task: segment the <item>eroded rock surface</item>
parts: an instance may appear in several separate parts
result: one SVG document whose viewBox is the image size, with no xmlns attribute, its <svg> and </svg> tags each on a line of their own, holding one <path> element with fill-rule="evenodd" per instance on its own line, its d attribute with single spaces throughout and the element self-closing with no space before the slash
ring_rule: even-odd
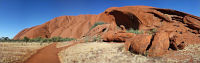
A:
<svg viewBox="0 0 200 63">
<path fill-rule="evenodd" d="M 138 35 L 126 40 L 125 44 L 125 48 L 127 51 L 131 49 L 133 49 L 130 51 L 138 54 L 143 54 L 147 51 L 146 50 L 150 43 L 152 36 L 153 35 L 146 35 L 140 34 L 142 35 Z"/>
<path fill-rule="evenodd" d="M 159 32 L 157 32 L 154 37 L 152 43 L 152 44 L 148 52 L 149 52 L 149 56 L 158 56 L 163 54 L 166 53 L 167 49 L 168 50 L 170 42 L 169 41 L 169 37 L 167 32 L 161 31 Z"/>
<path fill-rule="evenodd" d="M 17 34 L 14 38 L 15 39 L 23 39 L 25 36 L 31 38 L 41 37 L 46 38 L 50 38 L 55 36 L 59 36 L 65 38 L 65 37 L 74 38 L 78 38 L 82 37 L 88 33 L 90 28 L 96 22 L 100 21 L 111 24 L 119 26 L 122 25 L 127 29 L 131 28 L 136 29 L 140 29 L 146 30 L 159 27 L 166 22 L 176 22 L 181 24 L 185 24 L 182 26 L 184 26 L 194 31 L 194 30 L 198 32 L 199 30 L 199 22 L 200 18 L 189 14 L 173 10 L 167 9 L 161 9 L 153 7 L 147 6 L 126 6 L 124 7 L 113 7 L 109 8 L 104 12 L 97 15 L 87 15 L 69 16 L 65 16 L 57 17 L 41 25 L 40 25 L 25 29 Z"/>
</svg>

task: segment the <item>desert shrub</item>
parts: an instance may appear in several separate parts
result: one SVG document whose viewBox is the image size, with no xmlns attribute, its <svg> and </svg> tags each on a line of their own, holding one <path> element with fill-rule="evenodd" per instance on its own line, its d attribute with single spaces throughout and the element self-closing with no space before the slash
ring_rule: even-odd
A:
<svg viewBox="0 0 200 63">
<path fill-rule="evenodd" d="M 97 26 L 99 25 L 106 24 L 103 22 L 97 22 L 89 29 L 91 30 Z"/>
<path fill-rule="evenodd" d="M 154 34 L 158 31 L 156 30 L 158 29 L 154 28 L 152 29 L 146 33 L 150 34 Z"/>
<path fill-rule="evenodd" d="M 0 40 L 0 42 L 60 42 L 67 41 L 76 40 L 73 38 L 63 38 L 59 37 L 45 38 L 39 37 L 31 39 L 27 37 L 25 37 L 21 40 L 16 40 L 3 37 L 1 37 Z"/>
<path fill-rule="evenodd" d="M 67 41 L 76 40 L 74 38 L 62 38 L 61 41 Z"/>
<path fill-rule="evenodd" d="M 102 42 L 102 39 L 100 35 L 96 35 L 98 36 L 87 36 L 83 38 L 84 42 Z"/>
<path fill-rule="evenodd" d="M 47 42 L 53 42 L 52 39 L 47 39 Z"/>
<path fill-rule="evenodd" d="M 156 30 L 158 29 L 154 28 L 150 31 L 154 33 L 158 31 Z"/>
<path fill-rule="evenodd" d="M 87 36 L 83 38 L 84 42 L 89 42 L 90 37 L 88 36 Z"/>
<path fill-rule="evenodd" d="M 43 38 L 39 41 L 42 42 L 52 42 L 48 40 L 50 39 L 47 38 Z"/>
<path fill-rule="evenodd" d="M 52 42 L 60 42 L 67 41 L 76 40 L 73 38 L 65 38 L 57 37 L 53 37 L 51 38 Z"/>
<path fill-rule="evenodd" d="M 30 42 L 42 42 L 43 37 L 42 39 L 42 37 L 38 37 L 36 38 L 30 39 Z"/>
<path fill-rule="evenodd" d="M 93 39 L 93 41 L 96 41 L 101 42 L 102 40 L 101 41 L 101 36 L 97 35 L 99 36 L 94 36 Z"/>
<path fill-rule="evenodd" d="M 125 32 L 132 33 L 138 34 L 142 34 L 145 33 L 141 30 L 135 30 L 132 28 L 128 30 Z"/>
<path fill-rule="evenodd" d="M 25 36 L 23 39 L 23 41 L 28 42 L 30 39 L 29 38 Z"/>
<path fill-rule="evenodd" d="M 53 37 L 51 38 L 53 42 L 60 42 L 62 38 L 60 37 Z"/>
<path fill-rule="evenodd" d="M 142 55 L 147 56 L 149 55 L 149 52 L 147 51 Z"/>
</svg>

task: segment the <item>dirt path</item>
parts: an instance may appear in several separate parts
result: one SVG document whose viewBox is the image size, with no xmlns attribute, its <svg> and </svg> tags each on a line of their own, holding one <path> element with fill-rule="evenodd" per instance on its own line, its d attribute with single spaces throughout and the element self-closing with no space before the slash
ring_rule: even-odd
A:
<svg viewBox="0 0 200 63">
<path fill-rule="evenodd" d="M 56 48 L 56 43 L 53 43 L 39 50 L 38 51 L 38 52 L 33 55 L 23 63 L 60 63 L 60 61 L 58 55 L 59 51 L 61 51 L 61 50 L 69 47 L 79 43 L 80 42 L 75 42 L 67 46 L 59 48 Z"/>
</svg>

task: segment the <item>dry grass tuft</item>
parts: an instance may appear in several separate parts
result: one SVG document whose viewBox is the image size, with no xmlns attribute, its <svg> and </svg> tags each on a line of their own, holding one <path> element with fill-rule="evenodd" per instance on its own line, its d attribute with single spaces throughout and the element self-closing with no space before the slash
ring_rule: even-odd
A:
<svg viewBox="0 0 200 63">
<path fill-rule="evenodd" d="M 190 62 L 192 57 L 192 62 L 200 62 L 200 45 L 192 45 L 188 46 L 183 50 L 175 51 L 171 53 L 164 55 L 166 56 L 160 57 L 148 57 L 140 55 L 134 54 L 124 50 L 124 44 L 122 43 L 114 43 L 96 42 L 87 42 L 85 43 L 81 43 L 74 46 L 68 48 L 64 50 L 59 53 L 59 57 L 61 61 L 61 63 L 96 63 L 147 63 L 168 63 L 187 62 L 185 63 Z M 184 59 L 185 58 L 187 59 Z"/>
<path fill-rule="evenodd" d="M 174 62 L 185 63 L 192 63 L 190 62 L 195 63 L 196 63 L 200 62 L 200 44 L 195 44 L 193 45 L 189 45 L 182 50 L 175 51 L 164 56 L 162 57 L 165 58 L 169 59 Z"/>
<path fill-rule="evenodd" d="M 64 42 L 58 42 L 56 46 L 58 48 L 62 47 L 67 46 L 73 43 L 72 41 L 68 41 Z"/>
<path fill-rule="evenodd" d="M 135 63 L 135 62 L 139 63 L 143 63 L 147 61 L 148 59 L 147 57 L 139 55 L 135 55 L 128 52 L 124 51 L 124 46 L 123 48 L 124 44 L 122 43 L 111 43 L 95 42 L 87 42 L 89 43 L 84 43 L 78 44 L 74 46 L 68 48 L 60 52 L 59 55 L 60 59 L 62 63 L 71 63 L 75 62 L 82 63 Z"/>
</svg>

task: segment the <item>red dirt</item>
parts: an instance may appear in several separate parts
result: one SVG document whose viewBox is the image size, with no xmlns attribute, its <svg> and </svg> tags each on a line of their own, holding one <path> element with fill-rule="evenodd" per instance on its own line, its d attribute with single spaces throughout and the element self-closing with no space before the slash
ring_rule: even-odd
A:
<svg viewBox="0 0 200 63">
<path fill-rule="evenodd" d="M 69 47 L 77 44 L 81 42 L 73 42 L 73 43 L 67 46 L 59 48 L 56 48 L 56 43 L 51 44 L 37 51 L 37 53 L 33 55 L 28 59 L 23 63 L 60 63 L 60 61 L 58 55 L 59 51 L 61 51 L 61 50 Z"/>
</svg>

